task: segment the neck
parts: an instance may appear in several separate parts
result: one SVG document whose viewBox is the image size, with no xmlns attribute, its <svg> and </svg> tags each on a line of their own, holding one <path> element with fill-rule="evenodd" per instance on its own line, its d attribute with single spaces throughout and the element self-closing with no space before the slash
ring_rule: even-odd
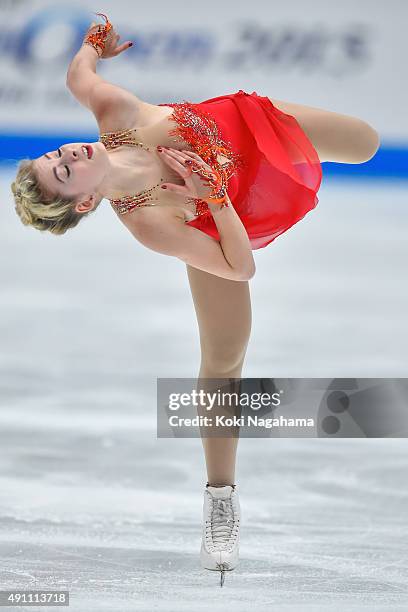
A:
<svg viewBox="0 0 408 612">
<path fill-rule="evenodd" d="M 131 149 L 123 147 L 107 151 L 109 160 L 109 167 L 101 184 L 98 190 L 102 197 L 109 199 L 115 199 L 130 191 L 135 192 L 142 189 L 145 182 L 145 177 L 152 165 L 147 153 L 143 150 L 135 148 Z"/>
</svg>

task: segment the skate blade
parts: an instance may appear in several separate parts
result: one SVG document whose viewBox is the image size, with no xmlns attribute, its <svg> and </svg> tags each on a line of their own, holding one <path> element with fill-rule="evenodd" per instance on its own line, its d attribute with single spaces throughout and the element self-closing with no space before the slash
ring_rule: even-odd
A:
<svg viewBox="0 0 408 612">
<path fill-rule="evenodd" d="M 235 568 L 203 568 L 205 569 L 209 570 L 207 571 L 220 572 L 220 587 L 223 587 L 225 580 L 225 573 L 233 571 Z"/>
<path fill-rule="evenodd" d="M 221 570 L 217 568 L 208 568 L 204 567 L 203 569 L 205 569 L 209 571 L 219 572 L 220 571 L 224 571 L 229 572 L 234 571 L 235 567 L 234 568 L 230 568 L 222 570 Z"/>
</svg>

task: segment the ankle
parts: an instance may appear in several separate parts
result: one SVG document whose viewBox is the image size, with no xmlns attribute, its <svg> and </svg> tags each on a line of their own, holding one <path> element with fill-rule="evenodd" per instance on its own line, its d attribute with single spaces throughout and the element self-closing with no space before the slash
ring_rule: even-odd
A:
<svg viewBox="0 0 408 612">
<path fill-rule="evenodd" d="M 234 489 L 236 486 L 237 485 L 230 482 L 226 482 L 221 484 L 219 483 L 214 484 L 209 482 L 208 481 L 206 486 L 210 486 L 213 487 L 218 488 L 226 486 L 232 486 Z"/>
</svg>

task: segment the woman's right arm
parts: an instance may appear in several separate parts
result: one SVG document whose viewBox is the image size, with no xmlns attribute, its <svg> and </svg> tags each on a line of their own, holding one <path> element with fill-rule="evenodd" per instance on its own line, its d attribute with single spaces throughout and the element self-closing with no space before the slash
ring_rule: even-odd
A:
<svg viewBox="0 0 408 612">
<path fill-rule="evenodd" d="M 209 205 L 220 236 L 220 242 L 200 230 L 190 226 L 162 207 L 158 208 L 149 207 L 149 212 L 145 217 L 141 209 L 137 213 L 139 217 L 132 231 L 133 235 L 145 246 L 157 252 L 176 257 L 188 264 L 204 271 L 227 279 L 239 281 L 246 281 L 254 276 L 256 269 L 251 247 L 247 233 L 238 215 L 231 204 L 222 208 L 214 204 Z"/>
<path fill-rule="evenodd" d="M 105 80 L 97 72 L 97 64 L 101 59 L 96 49 L 85 43 L 89 33 L 97 30 L 98 26 L 93 23 L 84 38 L 84 42 L 72 60 L 68 68 L 66 78 L 66 86 L 79 102 L 93 112 L 98 122 L 108 115 L 117 116 L 120 108 L 121 115 L 132 114 L 137 107 L 144 104 L 139 98 L 129 91 Z M 119 35 L 112 29 L 106 42 L 105 49 L 101 57 L 105 59 L 117 56 L 132 46 L 130 41 L 118 46 Z M 115 126 L 110 128 L 114 130 Z"/>
</svg>

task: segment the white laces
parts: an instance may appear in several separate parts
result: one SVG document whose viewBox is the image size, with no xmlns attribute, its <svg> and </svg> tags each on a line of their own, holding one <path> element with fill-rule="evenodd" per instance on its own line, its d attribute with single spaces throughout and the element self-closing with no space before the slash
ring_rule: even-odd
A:
<svg viewBox="0 0 408 612">
<path fill-rule="evenodd" d="M 211 516 L 211 533 L 213 545 L 219 550 L 228 547 L 234 526 L 234 516 L 231 499 L 213 499 L 213 506 Z"/>
</svg>

